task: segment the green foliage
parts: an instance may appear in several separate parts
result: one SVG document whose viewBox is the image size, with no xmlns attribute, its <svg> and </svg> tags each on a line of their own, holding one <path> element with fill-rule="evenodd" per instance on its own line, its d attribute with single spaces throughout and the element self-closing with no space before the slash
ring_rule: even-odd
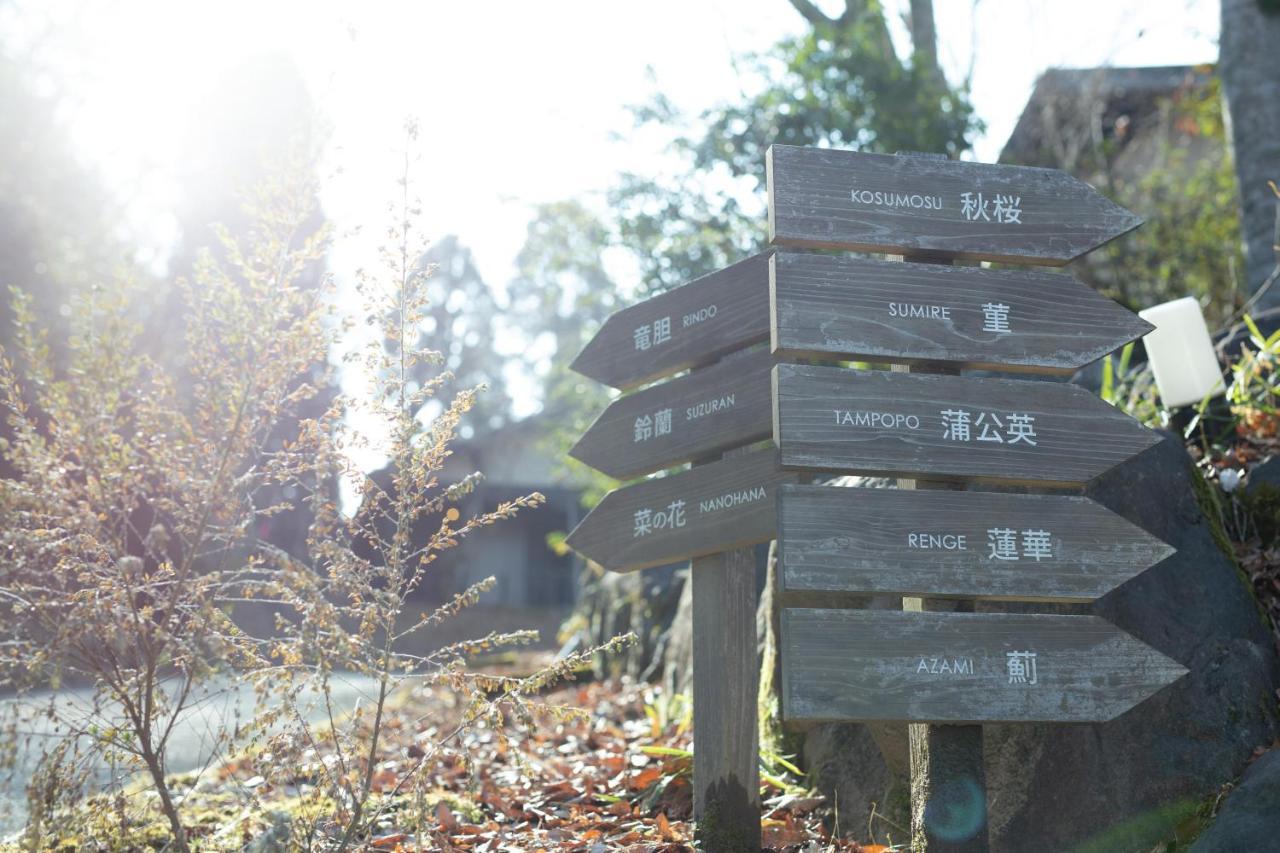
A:
<svg viewBox="0 0 1280 853">
<path fill-rule="evenodd" d="M 916 55 L 906 60 L 899 58 L 887 36 L 883 10 L 870 3 L 863 14 L 846 21 L 824 21 L 800 36 L 784 39 L 764 54 L 745 58 L 750 72 L 766 85 L 741 103 L 728 103 L 704 112 L 698 125 L 706 128 L 701 138 L 681 138 L 680 147 L 690 153 L 697 169 L 712 169 L 723 164 L 733 176 L 750 176 L 762 180 L 765 150 L 772 144 L 832 147 L 885 152 L 912 150 L 946 154 L 954 158 L 968 149 L 973 135 L 980 127 L 968 98 L 967 82 L 957 87 L 948 86 L 931 56 Z M 670 119 L 657 110 L 639 113 L 644 120 Z"/>
<path fill-rule="evenodd" d="M 1276 438 L 1280 431 L 1280 373 L 1280 330 L 1266 337 L 1249 316 L 1245 314 L 1243 321 L 1249 331 L 1249 344 L 1242 346 L 1240 358 L 1231 366 L 1232 381 L 1227 390 L 1227 397 L 1239 430 L 1255 438 Z"/>
<path fill-rule="evenodd" d="M 1142 163 L 1140 177 L 1134 180 L 1122 176 L 1116 162 L 1123 149 L 1115 139 L 1102 142 L 1098 152 L 1110 196 L 1125 207 L 1139 212 L 1147 219 L 1142 228 L 1104 248 L 1105 266 L 1081 268 L 1084 277 L 1106 294 L 1136 309 L 1187 295 L 1198 297 L 1211 328 L 1226 324 L 1243 306 L 1248 294 L 1242 283 L 1243 258 L 1240 235 L 1236 179 L 1226 139 L 1218 79 L 1214 76 L 1202 85 L 1190 85 L 1162 104 L 1162 127 L 1168 131 L 1153 142 L 1152 161 Z"/>
<path fill-rule="evenodd" d="M 1102 381 L 1099 396 L 1106 402 L 1124 411 L 1141 422 L 1152 427 L 1163 426 L 1163 416 L 1156 394 L 1153 375 L 1147 363 L 1137 366 L 1131 365 L 1135 345 L 1131 343 L 1123 347 L 1118 358 L 1110 354 L 1104 357 L 1102 365 Z"/>
<path fill-rule="evenodd" d="M 523 319 L 530 334 L 555 342 L 555 355 L 536 372 L 544 382 L 544 409 L 555 421 L 551 451 L 560 459 L 609 398 L 599 386 L 570 372 L 566 366 L 613 309 L 691 281 L 761 249 L 765 241 L 764 154 L 771 143 L 840 146 L 872 151 L 923 150 L 960 154 L 979 127 L 968 100 L 967 83 L 950 87 L 939 70 L 930 31 L 905 59 L 895 52 L 880 3 L 851 0 L 842 16 L 817 20 L 805 34 L 784 39 L 763 54 L 740 57 L 746 91 L 740 98 L 718 104 L 693 117 L 683 113 L 660 91 L 633 111 L 638 131 L 663 138 L 673 165 L 661 175 L 620 174 L 605 196 L 607 214 L 595 214 L 577 200 L 542 206 L 536 211 L 520 261 L 520 277 L 513 287 L 513 312 Z M 571 477 L 586 489 L 586 503 L 593 503 L 615 482 L 570 461 Z M 605 264 L 608 255 L 625 262 Z"/>
<path fill-rule="evenodd" d="M 512 319 L 532 341 L 525 364 L 541 384 L 543 413 L 549 417 L 542 450 L 562 464 L 565 477 L 585 491 L 584 500 L 593 503 L 617 482 L 567 456 L 570 449 L 606 405 L 611 392 L 571 370 L 569 364 L 609 314 L 621 306 L 622 300 L 605 259 L 615 239 L 604 222 L 579 201 L 565 201 L 538 206 L 517 259 L 517 275 L 508 288 Z"/>
<path fill-rule="evenodd" d="M 748 94 L 712 107 L 693 117 L 685 115 L 660 93 L 633 111 L 640 129 L 668 133 L 670 150 L 683 167 L 665 178 L 624 174 L 609 195 L 620 243 L 635 255 L 642 283 L 640 295 L 672 287 L 722 267 L 764 245 L 763 199 L 765 152 L 771 143 L 831 147 L 883 152 L 909 150 L 961 154 L 980 127 L 968 98 L 967 83 L 950 86 L 938 67 L 930 30 L 904 59 L 895 52 L 880 3 L 851 1 L 840 18 L 819 17 L 805 34 L 783 39 L 765 53 L 739 58 Z"/>
<path fill-rule="evenodd" d="M 55 330 L 50 342 L 54 357 L 61 360 L 69 322 L 64 313 L 74 292 L 83 290 L 119 264 L 125 252 L 114 230 L 120 213 L 95 175 L 79 162 L 58 119 L 60 101 L 36 94 L 42 68 L 28 57 L 11 57 L 5 52 L 8 45 L 0 44 L 0 97 L 4 118 L 0 123 L 0 288 L 19 287 L 31 296 L 33 312 L 41 324 Z M 0 299 L 0 344 L 11 349 L 13 321 L 8 298 Z"/>
<path fill-rule="evenodd" d="M 437 359 L 417 363 L 408 378 L 415 385 L 430 384 L 441 370 L 447 371 L 449 378 L 438 386 L 438 399 L 451 399 L 464 391 L 483 386 L 486 393 L 477 396 L 463 419 L 461 429 L 463 436 L 493 434 L 510 421 L 511 401 L 503 374 L 504 358 L 494 347 L 498 337 L 499 308 L 492 290 L 481 276 L 471 252 L 455 236 L 449 236 L 426 247 L 417 264 L 424 274 L 421 284 L 426 300 L 418 326 L 415 348 L 435 352 Z M 440 407 L 427 404 L 434 415 Z"/>
<path fill-rule="evenodd" d="M 1116 851 L 1138 851 L 1154 853 L 1172 853 L 1196 838 L 1207 822 L 1202 815 L 1203 804 L 1191 799 L 1182 799 L 1156 808 L 1107 829 L 1072 849 L 1073 853 L 1112 853 Z"/>
</svg>

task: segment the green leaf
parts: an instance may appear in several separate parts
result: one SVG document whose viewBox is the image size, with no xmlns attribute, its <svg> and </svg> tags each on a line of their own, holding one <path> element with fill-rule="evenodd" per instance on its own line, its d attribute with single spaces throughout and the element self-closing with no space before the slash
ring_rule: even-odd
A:
<svg viewBox="0 0 1280 853">
<path fill-rule="evenodd" d="M 1261 331 L 1252 318 L 1246 314 L 1243 318 L 1243 322 L 1250 331 L 1251 337 L 1256 346 L 1262 349 L 1266 348 L 1268 339 Z"/>
<path fill-rule="evenodd" d="M 1122 347 L 1118 370 L 1118 375 L 1121 377 L 1127 375 L 1135 347 L 1135 343 L 1131 342 Z"/>
</svg>

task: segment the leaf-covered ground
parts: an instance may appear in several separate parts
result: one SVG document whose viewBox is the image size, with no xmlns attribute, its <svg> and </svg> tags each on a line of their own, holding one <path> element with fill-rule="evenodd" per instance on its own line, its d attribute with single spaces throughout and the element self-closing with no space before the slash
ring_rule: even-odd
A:
<svg viewBox="0 0 1280 853">
<path fill-rule="evenodd" d="M 573 685 L 543 697 L 550 704 L 574 707 L 587 712 L 578 719 L 544 721 L 531 733 L 505 743 L 488 728 L 475 728 L 464 736 L 455 753 L 434 765 L 415 785 L 398 786 L 405 773 L 443 732 L 452 730 L 459 712 L 447 691 L 416 691 L 397 704 L 374 774 L 374 788 L 385 807 L 368 849 L 399 851 L 587 851 L 693 851 L 689 704 L 646 685 L 609 682 Z M 303 765 L 284 782 L 266 757 L 242 757 L 206 773 L 190 788 L 178 783 L 196 849 L 241 849 L 256 842 L 259 850 L 324 848 L 326 839 L 340 834 L 332 805 L 314 785 L 316 775 Z M 766 849 L 789 851 L 881 851 L 889 848 L 833 839 L 829 828 L 833 815 L 826 801 L 803 791 L 803 781 L 787 771 L 765 772 L 763 823 Z M 103 808 L 98 832 L 81 826 L 49 846 L 54 849 L 120 849 L 120 837 L 108 828 L 119 819 Z M 155 813 L 138 822 L 126 847 L 162 847 L 166 832 Z"/>
</svg>

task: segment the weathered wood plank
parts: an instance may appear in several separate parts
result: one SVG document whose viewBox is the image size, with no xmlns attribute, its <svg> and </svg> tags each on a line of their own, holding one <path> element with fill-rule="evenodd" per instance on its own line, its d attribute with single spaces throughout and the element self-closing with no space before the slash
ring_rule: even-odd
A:
<svg viewBox="0 0 1280 853">
<path fill-rule="evenodd" d="M 1011 722 L 1102 722 L 1114 718 L 1187 673 L 1187 669 L 1098 617 L 1039 614 L 955 613 L 786 609 L 782 611 L 783 715 L 790 722 L 899 720 L 942 723 Z"/>
<path fill-rule="evenodd" d="M 773 361 L 769 352 L 762 349 L 642 390 L 612 402 L 569 452 L 573 457 L 610 476 L 623 479 L 678 465 L 721 450 L 770 438 L 772 428 L 770 371 Z"/>
<path fill-rule="evenodd" d="M 1175 552 L 1173 548 L 1118 515 L 1084 497 L 1067 496 L 845 488 L 793 485 L 781 487 L 778 502 L 779 584 L 784 593 L 809 592 L 885 593 L 918 596 L 1066 602 L 1092 602 Z"/>
<path fill-rule="evenodd" d="M 774 368 L 774 434 L 783 466 L 899 477 L 917 476 L 979 482 L 1077 487 L 1156 443 L 1159 436 L 1078 386 L 1056 382 L 902 374 L 895 372 L 781 364 Z"/>
<path fill-rule="evenodd" d="M 910 254 L 1059 266 L 1139 226 L 1142 219 L 1105 198 L 1087 184 L 1059 170 L 779 145 L 772 145 L 766 157 L 770 239 L 775 245 Z"/>
<path fill-rule="evenodd" d="M 757 689 L 759 674 L 756 655 L 756 615 L 757 597 L 754 549 L 742 548 L 693 559 L 691 568 L 692 602 L 694 753 L 694 816 L 704 848 L 734 853 L 756 853 L 761 845 L 758 763 Z M 743 451 L 732 451 L 723 457 L 727 461 L 742 457 Z"/>
<path fill-rule="evenodd" d="M 896 363 L 949 362 L 959 366 L 1067 375 L 1151 331 L 1152 325 L 1068 274 L 1054 272 L 942 266 L 779 251 L 770 262 L 772 346 L 775 355 L 791 358 L 854 359 Z"/>
<path fill-rule="evenodd" d="M 776 523 L 775 495 L 778 484 L 798 481 L 798 473 L 784 471 L 778 466 L 776 450 L 771 447 L 619 488 L 607 494 L 570 534 L 566 544 L 582 556 L 614 571 L 637 570 L 772 540 Z"/>
<path fill-rule="evenodd" d="M 612 314 L 570 365 L 576 372 L 612 387 L 626 389 L 694 367 L 709 364 L 727 353 L 768 339 L 768 252 L 764 252 Z"/>
</svg>

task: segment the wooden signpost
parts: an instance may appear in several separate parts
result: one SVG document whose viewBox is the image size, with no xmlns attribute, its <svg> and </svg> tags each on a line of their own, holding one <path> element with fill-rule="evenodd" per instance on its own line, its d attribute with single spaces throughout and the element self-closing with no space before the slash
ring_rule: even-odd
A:
<svg viewBox="0 0 1280 853">
<path fill-rule="evenodd" d="M 964 482 L 1077 487 L 1153 445 L 1158 438 L 1081 389 L 1047 382 L 958 378 L 959 367 L 1066 374 L 1147 331 L 1134 317 L 1065 276 L 942 266 L 960 259 L 1059 266 L 1139 225 L 1140 219 L 1059 171 L 963 163 L 929 156 L 892 156 L 774 146 L 767 157 L 770 234 L 774 245 L 894 253 L 921 264 L 779 254 L 771 263 L 771 340 L 777 356 L 861 360 L 893 364 L 893 372 L 779 364 L 774 373 L 775 437 L 784 466 L 901 477 L 895 494 L 794 488 L 779 500 L 782 593 L 904 592 L 903 612 L 783 608 L 780 646 L 784 719 L 791 721 L 903 721 L 911 724 L 912 850 L 986 851 L 987 838 L 981 722 L 1081 722 L 1109 720 L 1183 675 L 1185 669 L 1094 616 L 933 612 L 937 597 L 1090 601 L 1166 556 L 1169 548 L 1082 498 L 927 491 Z M 964 812 L 978 816 L 963 838 L 942 830 L 939 815 Z"/>
<path fill-rule="evenodd" d="M 698 459 L 721 450 L 768 439 L 772 435 L 770 353 L 761 349 L 632 394 L 611 403 L 570 451 L 570 455 L 595 469 L 621 480 Z"/>
<path fill-rule="evenodd" d="M 783 466 L 893 476 L 915 476 L 997 484 L 1079 486 L 1157 443 L 1160 437 L 1077 385 L 1042 381 L 957 377 L 782 364 L 775 367 L 775 433 Z"/>
<path fill-rule="evenodd" d="M 872 720 L 956 723 L 981 722 L 1103 722 L 1113 719 L 1186 673 L 1186 669 L 1098 617 L 1038 614 L 918 612 L 789 608 L 782 611 L 783 717 L 792 722 Z"/>
<path fill-rule="evenodd" d="M 717 826 L 717 845 L 726 850 L 759 850 L 760 810 L 757 758 L 755 616 L 757 597 L 753 545 L 774 538 L 776 486 L 799 481 L 798 475 L 780 470 L 775 449 L 748 451 L 744 447 L 769 437 L 771 425 L 769 354 L 740 351 L 768 340 L 768 256 L 766 252 L 613 314 L 572 364 L 579 373 L 624 390 L 689 369 L 689 374 L 614 401 L 572 451 L 577 458 L 613 476 L 632 476 L 693 461 L 692 469 L 623 487 L 608 494 L 568 537 L 568 545 L 606 568 L 624 572 L 691 558 L 695 726 L 700 732 L 694 758 L 694 815 L 700 826 Z"/>
<path fill-rule="evenodd" d="M 1092 602 L 1174 553 L 1174 549 L 1109 510 L 1082 496 L 898 490 L 795 485 L 780 488 L 778 506 L 779 586 L 782 593 L 805 592 L 883 593 L 900 595 L 1056 602 Z"/>
<path fill-rule="evenodd" d="M 571 364 L 572 370 L 614 388 L 627 389 L 692 368 L 710 364 L 728 353 L 768 339 L 768 253 L 762 253 L 610 315 L 607 321 Z"/>
<path fill-rule="evenodd" d="M 614 401 L 573 448 L 574 457 L 616 478 L 637 476 L 692 462 L 691 468 L 610 491 L 567 538 L 571 548 L 608 569 L 625 572 L 692 558 L 694 673 L 694 811 L 700 827 L 715 826 L 715 850 L 759 850 L 756 709 L 755 564 L 749 546 L 778 536 L 780 552 L 782 711 L 787 722 L 892 721 L 911 723 L 913 850 L 986 850 L 982 722 L 1095 722 L 1111 719 L 1186 673 L 1184 668 L 1095 616 L 936 612 L 935 601 L 1091 602 L 1168 556 L 1173 549 L 1083 496 L 928 490 L 989 484 L 1076 488 L 1157 443 L 1157 436 L 1079 387 L 1058 382 L 957 376 L 961 367 L 1066 375 L 1146 333 L 1150 326 L 1069 276 L 1051 272 L 947 266 L 957 259 L 1058 266 L 1138 226 L 1140 219 L 1058 170 L 961 163 L 938 158 L 773 146 L 767 157 L 770 236 L 778 246 L 898 253 L 906 262 L 778 251 L 763 253 L 614 314 L 572 364 L 584 375 L 625 391 L 667 379 Z M 929 817 L 957 805 L 947 780 L 960 774 L 982 818 L 964 839 L 937 837 Z M 897 491 L 801 485 L 810 470 L 900 477 Z M 903 612 L 842 610 L 846 593 L 905 595 Z M 889 363 L 894 371 L 775 363 L 786 358 Z M 797 608 L 798 596 L 826 609 Z M 776 447 L 748 449 L 772 435 Z"/>
<path fill-rule="evenodd" d="M 1060 266 L 1138 227 L 1143 220 L 1097 193 L 1090 185 L 1056 169 L 981 164 L 929 157 L 869 154 L 839 150 L 773 145 L 766 156 L 770 238 L 774 245 L 845 250 Z"/>
<path fill-rule="evenodd" d="M 770 263 L 770 295 L 773 353 L 778 357 L 883 361 L 906 363 L 945 362 L 964 367 L 1068 375 L 1153 330 L 1151 325 L 1068 274 L 1035 270 L 1001 270 L 919 264 L 817 254 L 777 252 Z"/>
<path fill-rule="evenodd" d="M 696 467 L 669 476 L 650 479 L 609 492 L 569 535 L 566 543 L 577 552 L 611 570 L 628 571 L 666 564 L 773 540 L 776 522 L 775 490 L 780 483 L 798 482 L 798 474 L 783 471 L 777 464 L 777 452 L 770 448 Z"/>
</svg>

